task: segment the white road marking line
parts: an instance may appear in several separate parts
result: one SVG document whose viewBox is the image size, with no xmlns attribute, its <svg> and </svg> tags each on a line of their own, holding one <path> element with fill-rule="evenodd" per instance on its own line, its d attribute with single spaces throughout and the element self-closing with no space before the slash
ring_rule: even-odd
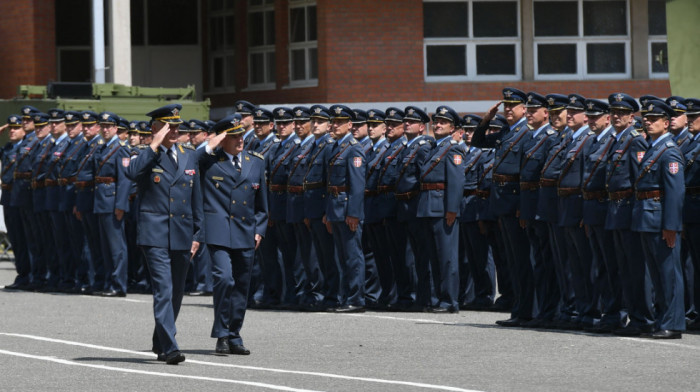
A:
<svg viewBox="0 0 700 392">
<path fill-rule="evenodd" d="M 227 379 L 188 375 L 140 370 L 100 365 L 82 363 L 53 357 L 39 356 L 9 351 L 0 349 L 0 354 L 47 361 L 67 365 L 84 367 L 121 372 L 155 376 L 207 381 L 246 385 L 282 391 L 299 392 L 319 392 L 313 390 L 301 389 L 271 384 L 238 380 Z"/>
<path fill-rule="evenodd" d="M 187 363 L 198 364 L 208 366 L 233 368 L 278 373 L 304 375 L 346 380 L 355 381 L 361 381 L 382 384 L 400 385 L 420 388 L 440 390 L 456 392 L 480 392 L 478 391 L 449 386 L 394 380 L 389 380 L 373 378 L 348 376 L 330 373 L 311 372 L 249 366 L 219 363 L 187 359 Z M 154 353 L 136 351 L 71 341 L 38 336 L 22 334 L 0 332 L 0 335 L 18 337 L 36 340 L 89 348 L 107 351 L 118 352 L 150 357 L 155 357 Z"/>
<path fill-rule="evenodd" d="M 342 316 L 355 317 L 374 318 L 391 320 L 408 321 L 422 323 L 438 324 L 451 325 L 458 324 L 455 322 L 442 321 L 430 319 L 419 319 L 398 317 L 390 316 L 386 316 L 367 314 L 342 314 Z M 333 316 L 337 316 L 339 314 L 333 314 Z M 325 313 L 330 314 L 331 313 Z"/>
<path fill-rule="evenodd" d="M 700 346 L 694 346 L 690 345 L 659 340 L 648 339 L 642 338 L 622 337 L 619 339 L 623 340 L 639 342 L 646 343 L 662 345 L 668 346 L 675 347 L 685 348 L 695 350 L 700 350 Z"/>
<path fill-rule="evenodd" d="M 148 303 L 148 304 L 152 303 L 152 301 L 140 300 L 128 298 L 114 298 L 110 297 L 110 298 L 92 295 L 80 295 L 80 297 L 87 298 L 95 299 L 99 299 L 111 301 L 119 301 L 137 303 Z"/>
</svg>

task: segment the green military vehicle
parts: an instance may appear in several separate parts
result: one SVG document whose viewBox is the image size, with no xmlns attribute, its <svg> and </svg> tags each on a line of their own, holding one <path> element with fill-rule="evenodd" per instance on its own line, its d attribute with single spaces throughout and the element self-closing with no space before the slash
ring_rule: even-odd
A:
<svg viewBox="0 0 700 392">
<path fill-rule="evenodd" d="M 150 120 L 144 114 L 154 109 L 172 103 L 180 103 L 183 107 L 181 114 L 184 120 L 194 119 L 209 120 L 210 100 L 196 101 L 195 87 L 191 85 L 184 88 L 167 88 L 128 86 L 116 84 L 70 83 L 58 82 L 43 86 L 19 85 L 18 90 L 18 97 L 6 100 L 0 100 L 0 125 L 4 124 L 8 116 L 12 114 L 20 114 L 21 106 L 30 105 L 44 112 L 52 108 L 77 111 L 90 110 L 97 112 L 108 111 L 118 114 L 130 121 L 137 120 Z M 0 145 L 4 145 L 8 137 L 4 132 L 0 137 Z"/>
</svg>

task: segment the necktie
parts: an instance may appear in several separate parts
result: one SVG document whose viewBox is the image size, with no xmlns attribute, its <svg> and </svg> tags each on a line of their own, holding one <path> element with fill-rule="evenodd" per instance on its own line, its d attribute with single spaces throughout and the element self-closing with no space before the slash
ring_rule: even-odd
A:
<svg viewBox="0 0 700 392">
<path fill-rule="evenodd" d="M 171 161 L 171 162 L 177 169 L 177 159 L 174 150 L 170 149 L 167 150 L 167 155 Z"/>
<path fill-rule="evenodd" d="M 238 156 L 237 155 L 233 157 L 233 164 L 235 169 L 240 173 L 241 169 Z"/>
</svg>

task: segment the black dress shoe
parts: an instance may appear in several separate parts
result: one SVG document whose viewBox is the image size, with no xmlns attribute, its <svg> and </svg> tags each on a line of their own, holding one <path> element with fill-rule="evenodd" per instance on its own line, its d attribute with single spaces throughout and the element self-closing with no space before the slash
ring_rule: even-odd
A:
<svg viewBox="0 0 700 392">
<path fill-rule="evenodd" d="M 680 339 L 682 338 L 682 334 L 680 331 L 668 330 L 660 330 L 650 335 L 654 339 Z"/>
<path fill-rule="evenodd" d="M 516 317 L 505 320 L 502 320 L 496 321 L 496 324 L 500 326 L 507 327 L 518 327 L 530 320 L 524 320 Z"/>
<path fill-rule="evenodd" d="M 10 290 L 20 290 L 19 286 L 21 286 L 17 283 L 15 283 L 8 285 L 4 286 L 5 289 Z"/>
<path fill-rule="evenodd" d="M 165 362 L 168 364 L 172 365 L 176 365 L 180 363 L 185 361 L 185 356 L 179 351 L 174 351 L 171 353 L 166 355 L 165 358 Z"/>
<path fill-rule="evenodd" d="M 228 341 L 229 340 L 225 337 L 221 337 L 217 339 L 215 350 L 215 354 L 229 354 L 231 353 Z"/>
<path fill-rule="evenodd" d="M 123 292 L 114 290 L 111 290 L 103 292 L 101 294 L 102 297 L 126 297 L 126 294 Z"/>
<path fill-rule="evenodd" d="M 213 296 L 213 294 L 214 293 L 205 291 L 199 290 L 195 291 L 193 291 L 188 294 L 190 296 Z"/>
<path fill-rule="evenodd" d="M 163 353 L 157 353 L 157 361 L 164 362 L 166 361 L 166 355 Z"/>
<path fill-rule="evenodd" d="M 536 329 L 542 328 L 544 320 L 534 319 L 521 323 L 519 327 Z"/>
<path fill-rule="evenodd" d="M 642 335 L 649 336 L 653 333 L 652 326 L 644 326 L 640 327 L 635 325 L 628 324 L 625 328 L 618 328 L 613 331 L 613 334 L 617 336 L 629 337 L 642 336 Z"/>
<path fill-rule="evenodd" d="M 250 351 L 241 344 L 229 344 L 229 346 L 230 354 L 239 355 L 250 355 Z"/>
<path fill-rule="evenodd" d="M 584 328 L 584 331 L 591 333 L 602 334 L 612 334 L 615 329 L 612 325 L 602 324 L 597 324 L 599 325 L 595 325 Z"/>
<path fill-rule="evenodd" d="M 360 313 L 365 312 L 365 310 L 364 306 L 348 305 L 344 305 L 346 306 L 342 306 L 335 309 L 335 312 L 340 313 Z"/>
<path fill-rule="evenodd" d="M 697 320 L 693 322 L 688 324 L 686 328 L 687 331 L 700 331 L 700 321 Z"/>
</svg>

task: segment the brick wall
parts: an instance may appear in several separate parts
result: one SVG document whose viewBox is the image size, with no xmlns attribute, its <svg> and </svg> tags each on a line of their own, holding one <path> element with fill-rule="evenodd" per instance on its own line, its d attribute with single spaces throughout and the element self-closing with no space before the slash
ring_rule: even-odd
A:
<svg viewBox="0 0 700 392">
<path fill-rule="evenodd" d="M 2 41 L 0 48 L 0 98 L 11 98 L 16 96 L 18 84 L 30 84 L 45 85 L 49 81 L 56 79 L 55 15 L 53 0 L 1 0 L 0 5 L 0 37 Z"/>
</svg>

